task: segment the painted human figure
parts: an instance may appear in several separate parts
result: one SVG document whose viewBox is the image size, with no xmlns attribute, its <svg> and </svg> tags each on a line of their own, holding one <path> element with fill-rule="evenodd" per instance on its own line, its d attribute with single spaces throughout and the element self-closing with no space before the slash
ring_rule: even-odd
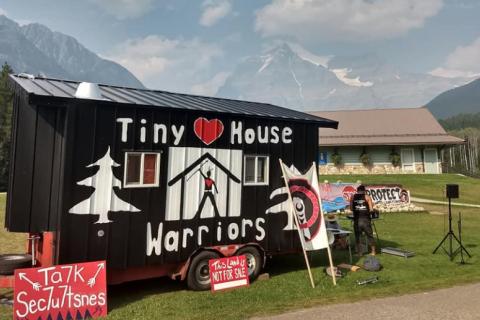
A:
<svg viewBox="0 0 480 320">
<path fill-rule="evenodd" d="M 198 209 L 197 214 L 202 212 L 204 206 L 207 199 L 207 198 L 210 199 L 216 215 L 219 216 L 219 214 L 215 198 L 213 192 L 217 193 L 218 195 L 218 189 L 217 189 L 215 181 L 211 178 L 211 171 L 210 169 L 204 174 L 200 169 L 200 173 L 204 179 L 204 193 Z"/>
</svg>

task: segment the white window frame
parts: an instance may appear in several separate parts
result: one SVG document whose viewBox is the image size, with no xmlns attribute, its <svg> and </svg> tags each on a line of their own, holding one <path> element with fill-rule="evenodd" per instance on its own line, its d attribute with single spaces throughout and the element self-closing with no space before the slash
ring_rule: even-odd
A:
<svg viewBox="0 0 480 320">
<path fill-rule="evenodd" d="M 161 153 L 157 152 L 130 152 L 125 152 L 124 165 L 124 171 L 123 188 L 139 188 L 154 187 L 158 187 L 159 183 L 160 163 Z M 128 155 L 132 155 L 135 154 L 141 154 L 140 163 L 140 182 L 137 184 L 131 183 L 127 184 L 127 175 Z M 152 184 L 143 184 L 144 174 L 144 159 L 145 155 L 156 155 L 156 163 L 155 182 Z"/>
<path fill-rule="evenodd" d="M 262 186 L 269 185 L 269 162 L 270 164 L 269 158 L 271 158 L 267 155 L 259 155 L 251 154 L 249 155 L 244 155 L 243 176 L 243 184 L 246 186 Z M 255 169 L 254 174 L 255 180 L 257 179 L 258 167 L 258 158 L 265 158 L 266 160 L 265 164 L 266 168 L 265 173 L 265 181 L 263 182 L 247 182 L 246 179 L 246 159 L 248 158 L 255 158 Z"/>
<path fill-rule="evenodd" d="M 401 156 L 402 170 L 402 172 L 409 173 L 416 173 L 416 167 L 415 150 L 412 148 L 401 148 L 400 152 Z M 412 156 L 412 163 L 413 169 L 412 171 L 408 170 L 409 171 L 405 170 L 405 164 L 403 158 L 403 153 L 404 151 L 408 151 L 411 152 Z"/>
</svg>

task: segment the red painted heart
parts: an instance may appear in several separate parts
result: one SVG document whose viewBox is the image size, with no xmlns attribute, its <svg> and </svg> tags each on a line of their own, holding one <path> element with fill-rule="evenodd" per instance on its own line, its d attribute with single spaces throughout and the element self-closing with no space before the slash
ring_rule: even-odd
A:
<svg viewBox="0 0 480 320">
<path fill-rule="evenodd" d="M 207 119 L 202 117 L 196 119 L 194 123 L 194 131 L 197 137 L 203 142 L 207 145 L 209 145 L 219 138 L 222 134 L 224 130 L 224 126 L 222 122 L 218 119 L 207 120 Z"/>
</svg>

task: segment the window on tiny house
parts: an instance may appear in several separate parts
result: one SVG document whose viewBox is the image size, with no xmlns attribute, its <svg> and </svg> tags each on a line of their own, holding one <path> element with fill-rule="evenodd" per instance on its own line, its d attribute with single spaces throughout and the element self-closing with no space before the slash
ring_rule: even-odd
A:
<svg viewBox="0 0 480 320">
<path fill-rule="evenodd" d="M 244 163 L 244 185 L 268 185 L 269 160 L 269 156 L 246 155 Z"/>
<path fill-rule="evenodd" d="M 146 187 L 155 187 L 159 185 L 159 179 L 160 155 L 159 153 L 126 152 L 125 156 L 125 163 L 124 186 L 125 188 Z"/>
</svg>

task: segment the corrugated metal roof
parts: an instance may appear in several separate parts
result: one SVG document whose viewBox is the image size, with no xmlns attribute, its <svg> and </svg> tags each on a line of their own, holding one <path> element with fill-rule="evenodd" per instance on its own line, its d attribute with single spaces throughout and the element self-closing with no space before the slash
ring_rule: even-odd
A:
<svg viewBox="0 0 480 320">
<path fill-rule="evenodd" d="M 358 145 L 385 145 L 440 144 L 460 144 L 465 142 L 462 139 L 452 136 L 447 133 L 433 116 L 428 109 L 422 108 L 384 109 L 356 110 L 329 111 L 311 112 L 314 115 L 335 120 L 339 122 L 338 130 L 334 130 L 326 128 L 319 128 L 320 136 L 319 141 L 320 145 L 325 146 Z"/>
<path fill-rule="evenodd" d="M 261 117 L 310 122 L 316 123 L 321 127 L 337 128 L 338 122 L 313 115 L 285 108 L 270 104 L 203 96 L 175 93 L 164 91 L 130 88 L 98 84 L 102 95 L 105 100 L 117 103 L 132 104 L 160 107 L 232 114 Z M 75 99 L 75 92 L 80 82 L 55 79 L 25 77 L 17 75 L 11 75 L 10 78 L 17 84 L 31 95 L 41 97 L 49 97 Z"/>
</svg>

